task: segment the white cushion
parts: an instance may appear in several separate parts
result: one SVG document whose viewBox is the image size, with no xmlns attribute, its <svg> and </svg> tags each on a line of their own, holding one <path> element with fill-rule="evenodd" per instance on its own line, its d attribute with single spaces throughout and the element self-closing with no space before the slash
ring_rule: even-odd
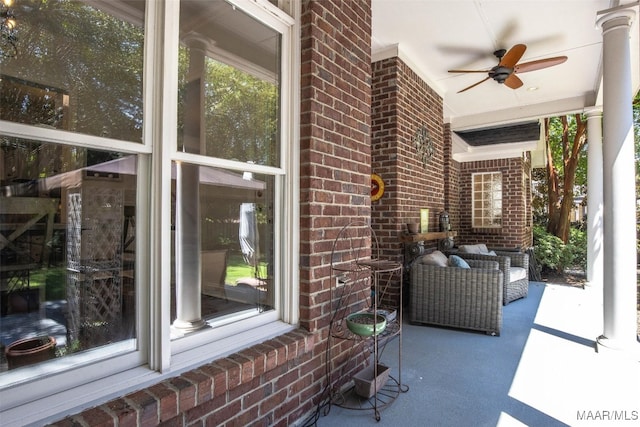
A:
<svg viewBox="0 0 640 427">
<path fill-rule="evenodd" d="M 473 245 L 463 245 L 459 246 L 459 251 L 463 253 L 478 254 L 486 254 L 489 252 L 487 246 L 484 244 L 477 244 Z"/>
<path fill-rule="evenodd" d="M 526 269 L 522 267 L 510 267 L 509 271 L 510 277 L 510 281 L 512 282 L 520 280 L 526 278 Z"/>
<path fill-rule="evenodd" d="M 423 256 L 421 259 L 421 263 L 429 265 L 433 265 L 443 267 L 448 267 L 448 258 L 440 251 L 437 250 L 433 252 Z"/>
</svg>

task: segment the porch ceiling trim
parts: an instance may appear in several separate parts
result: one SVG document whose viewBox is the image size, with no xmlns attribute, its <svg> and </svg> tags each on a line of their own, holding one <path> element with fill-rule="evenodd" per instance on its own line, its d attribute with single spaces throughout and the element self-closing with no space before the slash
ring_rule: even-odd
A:
<svg viewBox="0 0 640 427">
<path fill-rule="evenodd" d="M 521 157 L 524 152 L 531 151 L 533 152 L 539 149 L 540 140 L 534 140 L 511 143 L 495 144 L 480 146 L 472 146 L 466 143 L 461 137 L 452 132 L 452 156 L 454 160 L 461 163 L 475 161 L 480 161 L 496 159 L 514 158 Z"/>
</svg>

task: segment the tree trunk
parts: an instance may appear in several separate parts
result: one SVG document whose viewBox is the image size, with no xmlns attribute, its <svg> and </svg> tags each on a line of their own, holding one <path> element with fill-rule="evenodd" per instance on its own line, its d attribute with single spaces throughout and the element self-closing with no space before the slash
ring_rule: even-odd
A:
<svg viewBox="0 0 640 427">
<path fill-rule="evenodd" d="M 547 232 L 555 235 L 555 231 L 558 227 L 560 210 L 559 209 L 560 204 L 559 201 L 560 197 L 559 192 L 559 179 L 557 171 L 554 165 L 549 135 L 549 119 L 545 118 L 545 140 L 547 159 L 547 164 L 546 168 L 548 187 L 547 186 L 548 214 Z"/>
<path fill-rule="evenodd" d="M 574 188 L 578 163 L 583 148 L 586 142 L 586 124 L 580 114 L 576 114 L 576 131 L 571 141 L 569 133 L 568 116 L 562 116 L 561 120 L 563 125 L 562 140 L 563 170 L 562 189 L 559 184 L 560 179 L 557 170 L 553 164 L 550 149 L 550 143 L 548 135 L 548 129 L 545 139 L 547 145 L 549 188 L 548 192 L 549 202 L 549 220 L 547 231 L 562 239 L 566 244 L 569 240 L 570 228 L 570 215 L 574 202 Z"/>
</svg>

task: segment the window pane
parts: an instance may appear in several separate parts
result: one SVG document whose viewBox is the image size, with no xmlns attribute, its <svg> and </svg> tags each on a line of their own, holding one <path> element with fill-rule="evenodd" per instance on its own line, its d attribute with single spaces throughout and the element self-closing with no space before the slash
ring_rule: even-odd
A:
<svg viewBox="0 0 640 427">
<path fill-rule="evenodd" d="M 499 174 L 494 174 L 493 179 L 493 184 L 494 188 L 493 190 L 495 194 L 501 193 L 502 189 L 502 182 L 501 175 Z"/>
<path fill-rule="evenodd" d="M 180 151 L 203 154 L 208 156 L 280 167 L 279 112 L 280 34 L 223 1 L 208 2 L 182 0 L 180 30 L 182 35 L 179 62 L 178 147 Z"/>
<path fill-rule="evenodd" d="M 0 242 L 0 277 L 1 311 L 0 332 L 2 354 L 7 354 L 8 370 L 54 358 L 67 357 L 101 346 L 135 338 L 135 291 L 133 270 L 136 185 L 136 157 L 114 152 L 102 152 L 75 147 L 50 144 L 24 139 L 0 137 L 3 171 L 0 201 L 0 219 L 2 238 Z M 28 338 L 51 340 L 53 347 L 45 351 L 42 359 L 29 360 L 13 355 L 11 348 L 35 344 L 17 342 Z"/>
<path fill-rule="evenodd" d="M 98 136 L 140 142 L 142 137 L 142 81 L 144 0 L 98 2 L 66 1 L 21 0 L 14 2 L 12 8 L 15 18 L 15 51 L 3 43 L 0 59 L 0 119 L 15 122 L 40 125 Z"/>
<path fill-rule="evenodd" d="M 472 196 L 472 206 L 473 208 L 472 221 L 474 227 L 495 227 L 501 225 L 502 193 L 502 174 L 498 172 L 480 173 L 472 175 L 472 181 L 474 190 Z"/>
<path fill-rule="evenodd" d="M 173 276 L 172 322 L 181 315 L 180 310 L 197 310 L 197 297 L 201 300 L 200 312 L 196 314 L 213 325 L 215 320 L 235 313 L 258 314 L 274 307 L 273 269 L 274 256 L 273 225 L 274 201 L 274 178 L 268 176 L 237 173 L 215 168 L 183 164 L 177 165 L 174 196 L 175 239 L 178 244 L 174 254 L 174 261 L 178 261 Z M 180 216 L 188 216 L 187 210 L 198 199 L 199 221 L 180 225 Z M 186 183 L 190 174 L 189 169 L 196 170 L 195 177 L 198 181 L 195 185 Z M 191 273 L 198 268 L 198 260 L 201 268 L 200 281 Z M 198 252 L 186 246 L 192 241 Z M 184 308 L 176 305 L 181 304 L 192 304 Z"/>
</svg>

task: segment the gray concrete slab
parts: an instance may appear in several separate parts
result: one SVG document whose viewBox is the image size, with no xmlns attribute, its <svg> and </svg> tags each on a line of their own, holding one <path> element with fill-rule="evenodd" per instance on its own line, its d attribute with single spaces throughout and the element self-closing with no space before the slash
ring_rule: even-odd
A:
<svg viewBox="0 0 640 427">
<path fill-rule="evenodd" d="M 376 421 L 373 410 L 351 410 L 332 405 L 328 414 L 318 417 L 317 426 L 587 426 L 640 425 L 640 362 L 628 353 L 596 353 L 595 338 L 602 333 L 602 290 L 597 287 L 582 288 L 531 282 L 529 296 L 504 307 L 502 332 L 499 338 L 479 333 L 441 328 L 404 324 L 402 340 L 402 373 L 398 375 L 398 345 L 390 342 L 382 355 L 382 362 L 390 366 L 394 377 L 399 378 L 410 389 L 380 411 L 380 422 Z"/>
</svg>

